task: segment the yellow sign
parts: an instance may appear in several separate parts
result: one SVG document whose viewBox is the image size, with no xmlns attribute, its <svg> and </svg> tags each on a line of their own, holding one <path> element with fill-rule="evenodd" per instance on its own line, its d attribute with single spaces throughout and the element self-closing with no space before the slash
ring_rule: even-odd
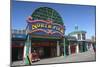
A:
<svg viewBox="0 0 100 67">
<path fill-rule="evenodd" d="M 36 24 L 32 24 L 32 30 L 41 28 L 45 30 L 46 29 L 50 29 L 58 31 L 62 33 L 64 33 L 64 29 L 61 27 L 57 25 L 50 24 L 40 23 L 34 23 Z"/>
</svg>

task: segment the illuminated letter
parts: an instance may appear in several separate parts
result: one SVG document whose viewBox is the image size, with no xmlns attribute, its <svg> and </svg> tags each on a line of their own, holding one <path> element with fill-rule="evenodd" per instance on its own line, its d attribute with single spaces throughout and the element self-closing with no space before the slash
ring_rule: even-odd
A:
<svg viewBox="0 0 100 67">
<path fill-rule="evenodd" d="M 48 28 L 51 28 L 51 25 L 48 25 Z"/>
<path fill-rule="evenodd" d="M 65 30 L 61 29 L 61 33 L 64 33 L 64 31 Z"/>
<path fill-rule="evenodd" d="M 42 24 L 37 24 L 37 27 L 40 27 L 41 25 Z"/>
<path fill-rule="evenodd" d="M 36 25 L 32 25 L 32 29 L 34 29 L 38 27 Z"/>
<path fill-rule="evenodd" d="M 44 26 L 44 24 L 41 24 L 41 28 L 45 27 Z"/>
</svg>

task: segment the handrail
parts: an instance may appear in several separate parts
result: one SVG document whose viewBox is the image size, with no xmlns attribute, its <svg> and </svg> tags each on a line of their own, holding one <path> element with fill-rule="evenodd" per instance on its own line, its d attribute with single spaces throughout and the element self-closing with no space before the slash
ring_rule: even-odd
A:
<svg viewBox="0 0 100 67">
<path fill-rule="evenodd" d="M 26 34 L 26 30 L 18 30 L 14 29 L 10 31 L 12 32 L 10 33 L 15 34 Z"/>
</svg>

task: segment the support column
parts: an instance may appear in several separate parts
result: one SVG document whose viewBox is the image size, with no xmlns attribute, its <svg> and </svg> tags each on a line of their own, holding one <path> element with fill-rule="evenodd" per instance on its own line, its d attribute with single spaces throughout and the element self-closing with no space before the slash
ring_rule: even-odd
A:
<svg viewBox="0 0 100 67">
<path fill-rule="evenodd" d="M 68 53 L 70 56 L 71 53 L 70 44 L 69 42 L 68 49 Z"/>
<path fill-rule="evenodd" d="M 59 41 L 57 41 L 57 56 L 60 56 L 60 48 Z"/>
<path fill-rule="evenodd" d="M 93 47 L 91 42 L 90 46 L 90 50 L 93 50 Z"/>
<path fill-rule="evenodd" d="M 26 65 L 29 65 L 30 63 L 29 58 L 28 60 L 29 55 L 31 52 L 31 41 L 29 36 L 28 34 L 27 41 L 25 42 L 24 53 L 24 61 Z"/>
<path fill-rule="evenodd" d="M 31 52 L 31 40 L 29 40 L 29 55 Z"/>
<path fill-rule="evenodd" d="M 86 43 L 87 51 L 89 50 L 88 43 Z"/>
<path fill-rule="evenodd" d="M 26 53 L 26 48 L 27 48 L 25 44 L 24 46 L 24 54 L 23 58 L 25 61 Z M 25 43 L 26 43 L 26 42 L 25 41 Z"/>
<path fill-rule="evenodd" d="M 66 57 L 66 49 L 65 38 L 63 39 L 64 51 L 64 57 Z"/>
<path fill-rule="evenodd" d="M 79 46 L 80 45 L 76 44 L 76 53 L 79 53 Z"/>
</svg>

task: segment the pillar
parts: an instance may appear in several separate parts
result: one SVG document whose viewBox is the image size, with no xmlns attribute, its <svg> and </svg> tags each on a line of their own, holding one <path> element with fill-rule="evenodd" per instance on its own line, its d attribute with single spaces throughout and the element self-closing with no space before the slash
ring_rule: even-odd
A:
<svg viewBox="0 0 100 67">
<path fill-rule="evenodd" d="M 90 50 L 93 50 L 93 46 L 91 42 L 90 46 Z"/>
<path fill-rule="evenodd" d="M 60 48 L 59 41 L 57 41 L 57 56 L 60 56 Z"/>
<path fill-rule="evenodd" d="M 70 56 L 71 53 L 70 44 L 69 42 L 68 49 L 68 53 Z"/>
<path fill-rule="evenodd" d="M 26 55 L 26 48 L 27 48 L 25 44 L 24 46 L 24 54 L 23 59 L 25 59 Z"/>
<path fill-rule="evenodd" d="M 66 57 L 66 49 L 65 38 L 63 39 L 64 51 L 64 57 Z"/>
<path fill-rule="evenodd" d="M 89 50 L 88 43 L 86 43 L 87 51 Z"/>
<path fill-rule="evenodd" d="M 29 66 L 30 62 L 28 59 L 29 55 L 31 52 L 31 41 L 29 36 L 29 34 L 25 43 L 24 50 L 24 61 L 27 66 L 28 64 Z"/>
<path fill-rule="evenodd" d="M 31 52 L 31 40 L 29 40 L 29 55 Z"/>
<path fill-rule="evenodd" d="M 79 46 L 80 45 L 76 44 L 76 53 L 79 53 Z"/>
</svg>

